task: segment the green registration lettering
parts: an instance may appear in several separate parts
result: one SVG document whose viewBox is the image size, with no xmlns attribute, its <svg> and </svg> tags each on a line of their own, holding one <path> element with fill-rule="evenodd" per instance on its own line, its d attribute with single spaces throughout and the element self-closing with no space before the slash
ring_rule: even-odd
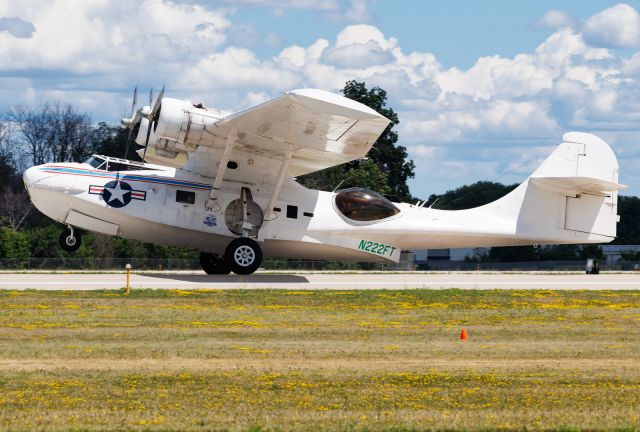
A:
<svg viewBox="0 0 640 432">
<path fill-rule="evenodd" d="M 369 241 L 365 240 L 360 240 L 358 247 L 361 250 L 379 255 L 387 255 L 392 256 L 394 252 L 397 248 L 393 246 L 386 245 L 382 243 Z"/>
</svg>

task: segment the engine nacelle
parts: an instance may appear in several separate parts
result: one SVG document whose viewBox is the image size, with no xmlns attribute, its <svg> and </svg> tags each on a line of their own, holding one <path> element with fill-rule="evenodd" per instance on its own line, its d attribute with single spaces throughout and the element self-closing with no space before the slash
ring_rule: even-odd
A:
<svg viewBox="0 0 640 432">
<path fill-rule="evenodd" d="M 188 152 L 195 150 L 195 147 L 203 143 L 203 133 L 206 126 L 213 124 L 226 114 L 221 111 L 204 108 L 201 104 L 193 105 L 190 101 L 167 98 L 163 98 L 150 131 L 148 130 L 149 120 L 145 117 L 141 117 L 135 142 L 144 147 L 149 132 L 148 146 L 145 158 L 154 159 L 154 163 L 160 163 L 159 160 L 170 166 L 182 166 L 188 159 Z M 141 110 L 142 115 L 149 116 L 151 111 L 150 106 L 146 106 Z"/>
<path fill-rule="evenodd" d="M 157 137 L 188 145 L 196 145 L 200 144 L 205 126 L 213 124 L 221 118 L 217 111 L 208 110 L 199 105 L 196 107 L 190 101 L 167 98 L 163 98 L 161 102 L 161 107 L 159 113 L 159 118 L 153 132 Z"/>
</svg>

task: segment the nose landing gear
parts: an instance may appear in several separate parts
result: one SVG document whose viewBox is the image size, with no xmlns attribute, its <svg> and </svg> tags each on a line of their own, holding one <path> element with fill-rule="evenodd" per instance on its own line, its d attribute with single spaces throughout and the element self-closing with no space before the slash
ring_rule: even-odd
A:
<svg viewBox="0 0 640 432">
<path fill-rule="evenodd" d="M 81 244 L 81 238 L 79 234 L 75 232 L 72 226 L 68 226 L 59 237 L 59 244 L 62 249 L 67 252 L 75 252 L 80 248 Z"/>
</svg>

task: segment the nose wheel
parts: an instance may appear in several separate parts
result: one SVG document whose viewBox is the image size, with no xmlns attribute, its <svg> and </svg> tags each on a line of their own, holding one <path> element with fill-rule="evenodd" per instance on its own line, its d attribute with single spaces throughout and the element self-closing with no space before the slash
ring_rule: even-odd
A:
<svg viewBox="0 0 640 432">
<path fill-rule="evenodd" d="M 262 261 L 262 252 L 258 243 L 251 239 L 247 238 L 237 238 L 228 245 L 225 252 L 225 257 L 229 264 L 232 271 L 239 275 L 247 275 L 256 271 L 259 267 Z"/>
<path fill-rule="evenodd" d="M 69 252 L 74 252 L 78 250 L 81 245 L 81 238 L 79 234 L 75 232 L 71 226 L 63 231 L 59 238 L 59 242 L 60 246 L 64 251 Z"/>
</svg>

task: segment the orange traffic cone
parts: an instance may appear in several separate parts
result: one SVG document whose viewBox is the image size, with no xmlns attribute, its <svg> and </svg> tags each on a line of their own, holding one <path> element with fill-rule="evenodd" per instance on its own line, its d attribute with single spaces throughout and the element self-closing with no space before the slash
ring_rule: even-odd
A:
<svg viewBox="0 0 640 432">
<path fill-rule="evenodd" d="M 465 329 L 462 329 L 460 336 L 460 340 L 466 341 L 468 338 L 467 331 L 466 333 Z"/>
</svg>

